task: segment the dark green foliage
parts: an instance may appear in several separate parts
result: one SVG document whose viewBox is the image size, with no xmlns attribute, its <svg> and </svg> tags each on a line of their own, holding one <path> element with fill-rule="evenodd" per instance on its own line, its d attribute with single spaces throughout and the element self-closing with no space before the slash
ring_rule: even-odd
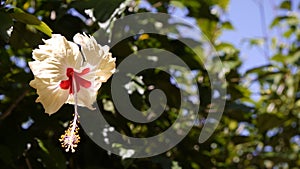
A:
<svg viewBox="0 0 300 169">
<path fill-rule="evenodd" d="M 216 42 L 223 30 L 234 30 L 234 26 L 228 21 L 221 20 L 219 15 L 210 14 L 211 8 L 218 5 L 224 14 L 228 8 L 229 0 L 182 0 L 174 1 L 164 0 L 160 1 L 154 0 L 148 0 L 158 12 L 167 12 L 170 4 L 174 7 L 186 8 L 190 11 L 188 15 L 195 18 L 199 27 L 219 53 L 222 62 L 227 71 L 226 76 L 227 100 L 222 118 L 215 132 L 206 142 L 199 144 L 198 138 L 203 126 L 203 121 L 207 116 L 207 110 L 211 105 L 211 83 L 204 65 L 194 53 L 180 41 L 156 34 L 148 34 L 144 38 L 136 37 L 130 37 L 122 41 L 113 47 L 111 51 L 118 64 L 127 56 L 133 52 L 133 45 L 139 49 L 154 48 L 164 49 L 174 53 L 181 58 L 196 72 L 197 86 L 200 92 L 200 104 L 198 121 L 187 136 L 176 146 L 167 152 L 154 157 L 138 159 L 123 159 L 118 156 L 109 154 L 94 143 L 83 130 L 80 130 L 81 141 L 76 153 L 65 153 L 58 140 L 65 130 L 65 126 L 72 118 L 72 105 L 64 105 L 56 114 L 49 116 L 45 114 L 42 105 L 34 102 L 37 97 L 35 90 L 30 87 L 29 83 L 33 78 L 27 64 L 21 64 L 32 60 L 31 51 L 42 43 L 42 38 L 47 39 L 53 33 L 59 33 L 70 40 L 78 32 L 94 33 L 100 28 L 96 22 L 89 24 L 84 21 L 90 17 L 83 10 L 94 8 L 96 21 L 106 22 L 123 1 L 119 0 L 90 0 L 74 1 L 18 0 L 1 2 L 0 7 L 0 146 L 0 169 L 38 169 L 42 168 L 51 169 L 127 169 L 177 169 L 182 168 L 186 169 L 227 168 L 253 169 L 266 168 L 298 168 L 300 164 L 300 93 L 299 89 L 300 81 L 300 72 L 299 68 L 300 60 L 300 20 L 298 15 L 284 15 L 276 16 L 271 24 L 270 29 L 283 28 L 280 34 L 275 37 L 270 37 L 273 55 L 270 59 L 270 64 L 249 70 L 243 75 L 239 73 L 238 68 L 242 64 L 239 51 L 231 44 L 223 42 Z M 137 109 L 144 110 L 150 106 L 148 100 L 150 91 L 147 87 L 153 84 L 165 92 L 168 99 L 168 108 L 159 119 L 148 124 L 133 123 L 125 118 L 112 108 L 105 108 L 104 104 L 111 100 L 110 81 L 103 84 L 99 91 L 98 103 L 107 121 L 119 131 L 129 136 L 140 137 L 148 137 L 158 134 L 168 128 L 176 120 L 180 101 L 179 87 L 170 82 L 170 76 L 163 72 L 151 69 L 139 73 L 138 76 L 143 76 L 143 84 L 135 83 L 136 87 L 140 87 L 146 91 L 142 95 L 135 91 L 130 97 L 132 103 Z M 285 0 L 279 5 L 278 10 L 289 11 L 295 6 L 300 6 L 294 1 Z M 119 15 L 126 15 L 148 10 L 134 8 L 134 2 Z M 249 43 L 255 47 L 260 47 L 264 41 L 260 39 L 250 39 Z M 258 85 L 259 93 L 252 93 L 249 88 L 249 83 Z M 177 80 L 182 84 L 187 83 L 188 74 Z M 259 95 L 258 99 L 252 99 L 253 94 Z M 78 15 L 69 11 L 76 10 Z M 13 26 L 12 32 L 7 31 Z M 248 81 L 249 77 L 253 80 Z"/>
</svg>

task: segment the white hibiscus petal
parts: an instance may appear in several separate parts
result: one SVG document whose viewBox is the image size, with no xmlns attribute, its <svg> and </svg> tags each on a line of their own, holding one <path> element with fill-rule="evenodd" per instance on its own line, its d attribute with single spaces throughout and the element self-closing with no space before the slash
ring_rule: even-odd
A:
<svg viewBox="0 0 300 169">
<path fill-rule="evenodd" d="M 86 107 L 92 110 L 96 109 L 93 106 L 93 105 L 96 101 L 97 95 L 97 90 L 96 92 L 92 91 L 92 93 L 89 89 L 83 88 L 79 90 L 81 91 L 79 93 L 78 91 L 77 104 L 77 105 L 82 107 Z M 73 104 L 75 104 L 75 101 L 73 95 L 69 95 L 71 96 L 67 99 L 66 103 Z"/>
<path fill-rule="evenodd" d="M 44 79 L 36 78 L 30 82 L 30 86 L 37 89 L 37 93 L 39 96 L 36 101 L 36 102 L 40 102 L 43 106 L 45 110 L 46 113 L 50 115 L 58 111 L 60 108 L 66 101 L 69 95 L 68 90 L 62 90 L 58 85 L 54 85 L 49 82 L 49 79 Z"/>
<path fill-rule="evenodd" d="M 102 82 L 106 82 L 115 71 L 115 59 L 111 59 L 111 57 L 108 57 L 104 58 L 101 62 L 101 63 L 98 68 L 95 72 L 96 72 L 96 76 L 100 77 L 100 81 Z"/>
<path fill-rule="evenodd" d="M 96 102 L 97 94 L 102 82 L 106 82 L 109 77 L 115 72 L 115 60 L 109 51 L 109 47 L 99 45 L 94 38 L 87 35 L 75 34 L 74 39 L 75 43 L 67 41 L 63 36 L 54 34 L 51 39 L 45 40 L 44 39 L 45 45 L 40 45 L 38 49 L 33 50 L 33 58 L 35 61 L 28 63 L 35 77 L 35 79 L 29 84 L 36 89 L 39 96 L 37 101 L 42 103 L 47 113 L 50 114 L 54 113 L 65 103 L 75 104 L 74 95 L 76 95 L 78 105 L 93 109 L 92 105 Z M 72 79 L 71 76 L 75 77 L 81 81 L 79 85 L 80 87 L 78 93 L 74 93 L 68 85 Z M 86 61 L 83 65 L 83 58 L 77 44 L 79 44 L 86 60 Z M 60 84 L 63 80 L 65 85 L 61 88 Z M 90 82 L 92 86 L 88 86 Z"/>
<path fill-rule="evenodd" d="M 102 82 L 106 82 L 109 77 L 115 72 L 115 58 L 112 58 L 111 52 L 110 54 L 109 51 L 109 47 L 107 46 L 103 46 L 99 45 L 93 37 L 90 37 L 86 35 L 76 34 L 74 37 L 74 42 L 80 44 L 83 52 L 87 60 L 88 64 L 92 65 L 94 67 L 91 71 L 95 72 L 95 75 L 101 77 L 96 79 L 98 79 Z"/>
<path fill-rule="evenodd" d="M 39 78 L 55 78 L 59 76 L 65 72 L 60 69 L 59 70 L 59 65 L 50 61 L 49 62 L 33 61 L 31 62 L 28 63 L 28 64 L 34 75 L 35 76 Z"/>
<path fill-rule="evenodd" d="M 102 54 L 101 46 L 97 44 L 96 40 L 92 37 L 91 38 L 85 34 L 84 35 L 80 34 L 76 34 L 73 39 L 75 40 L 73 41 L 81 46 L 81 50 L 85 57 L 88 62 L 92 65 L 98 65 L 100 61 Z M 100 51 L 100 55 L 99 53 Z"/>
</svg>

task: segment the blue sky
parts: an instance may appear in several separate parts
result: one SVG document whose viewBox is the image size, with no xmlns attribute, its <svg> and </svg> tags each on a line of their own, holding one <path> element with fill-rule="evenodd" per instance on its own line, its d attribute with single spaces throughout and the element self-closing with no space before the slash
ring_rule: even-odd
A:
<svg viewBox="0 0 300 169">
<path fill-rule="evenodd" d="M 235 29 L 231 31 L 223 31 L 221 37 L 218 39 L 222 42 L 227 42 L 233 44 L 236 48 L 240 50 L 240 58 L 242 61 L 242 65 L 238 71 L 243 74 L 248 70 L 259 66 L 268 64 L 269 60 L 264 52 L 264 46 L 260 47 L 250 47 L 250 45 L 246 43 L 246 39 L 258 38 L 262 38 L 268 36 L 272 36 L 272 32 L 269 31 L 269 26 L 274 18 L 277 14 L 276 5 L 280 4 L 281 0 L 231 0 L 229 6 L 228 11 L 221 17 L 231 22 Z M 172 15 L 178 16 L 182 18 L 187 22 L 191 23 L 192 25 L 196 25 L 196 21 L 192 18 L 186 16 L 188 12 L 187 8 L 172 8 Z M 153 12 L 156 12 L 156 9 L 152 7 L 146 0 L 142 0 L 140 6 L 141 7 Z M 259 86 L 257 83 L 253 83 L 249 86 L 252 93 L 259 93 Z M 182 35 L 190 35 L 194 36 L 196 33 L 190 30 L 189 34 L 185 33 Z M 260 95 L 252 95 L 253 99 L 258 99 Z"/>
<path fill-rule="evenodd" d="M 245 39 L 258 38 L 262 38 L 268 36 L 272 36 L 272 32 L 269 30 L 269 26 L 272 22 L 277 13 L 276 6 L 283 0 L 231 0 L 230 3 L 227 15 L 227 20 L 228 18 L 236 30 L 231 31 L 223 31 L 220 41 L 224 42 L 228 42 L 234 44 L 236 48 L 240 50 L 240 58 L 242 61 L 242 65 L 238 71 L 243 74 L 248 70 L 256 67 L 268 64 L 269 60 L 265 54 L 265 46 L 257 47 L 252 47 L 244 41 Z M 257 100 L 260 98 L 259 91 L 259 85 L 256 81 L 249 86 L 249 88 L 252 93 L 252 99 Z"/>
<path fill-rule="evenodd" d="M 268 28 L 277 12 L 275 9 L 276 5 L 280 3 L 283 0 L 231 0 L 230 3 L 229 8 L 226 14 L 225 18 L 229 20 L 234 26 L 235 30 L 231 31 L 223 31 L 223 35 L 218 39 L 223 42 L 228 42 L 234 44 L 241 52 L 240 56 L 243 62 L 240 72 L 243 73 L 247 70 L 255 67 L 263 65 L 268 63 L 268 60 L 265 55 L 262 49 L 252 48 L 244 42 L 246 38 L 261 38 L 265 36 L 265 32 L 263 31 L 268 31 Z M 180 17 L 185 19 L 186 21 L 196 25 L 196 21 L 191 18 L 185 16 L 189 13 L 187 9 L 178 9 L 172 9 L 172 14 Z M 140 6 L 140 7 L 144 8 L 155 13 L 156 9 L 152 7 L 146 0 L 142 0 Z M 263 11 L 260 10 L 259 3 L 263 7 Z M 265 23 L 262 19 L 262 15 L 265 19 Z M 269 32 L 267 32 L 267 35 L 270 35 Z M 195 33 L 189 33 L 192 35 Z"/>
<path fill-rule="evenodd" d="M 262 65 L 269 63 L 262 50 L 257 48 L 251 47 L 243 40 L 246 38 L 261 38 L 265 36 L 263 30 L 264 29 L 269 34 L 268 28 L 271 23 L 273 18 L 274 18 L 275 12 L 274 8 L 275 2 L 274 0 L 231 0 L 229 7 L 228 13 L 227 17 L 234 26 L 235 30 L 231 31 L 224 31 L 219 40 L 229 42 L 235 45 L 235 47 L 239 49 L 241 53 L 240 56 L 243 64 L 240 70 L 243 74 L 246 70 Z M 258 3 L 262 3 L 263 11 L 261 11 Z M 265 26 L 262 17 L 263 14 L 265 18 Z"/>
</svg>

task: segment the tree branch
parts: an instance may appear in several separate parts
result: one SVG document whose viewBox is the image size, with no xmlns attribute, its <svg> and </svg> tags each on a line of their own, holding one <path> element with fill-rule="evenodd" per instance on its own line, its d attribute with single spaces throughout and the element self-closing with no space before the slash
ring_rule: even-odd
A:
<svg viewBox="0 0 300 169">
<path fill-rule="evenodd" d="M 20 102 L 21 101 L 22 101 L 25 96 L 29 91 L 30 90 L 26 90 L 12 103 L 14 104 L 11 104 L 9 108 L 0 116 L 0 120 L 3 120 L 4 119 L 12 113 L 12 112 L 17 106 Z"/>
</svg>

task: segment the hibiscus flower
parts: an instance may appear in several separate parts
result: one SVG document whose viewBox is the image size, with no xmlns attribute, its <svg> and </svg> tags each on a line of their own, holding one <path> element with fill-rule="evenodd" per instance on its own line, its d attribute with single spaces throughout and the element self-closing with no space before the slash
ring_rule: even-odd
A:
<svg viewBox="0 0 300 169">
<path fill-rule="evenodd" d="M 61 138 L 62 144 L 67 150 L 71 149 L 73 152 L 80 138 L 77 133 L 78 131 L 78 125 L 77 127 L 78 117 L 77 106 L 82 106 L 90 109 L 94 109 L 92 105 L 96 102 L 97 93 L 102 83 L 107 81 L 110 76 L 115 72 L 115 60 L 109 51 L 109 47 L 99 45 L 94 38 L 85 34 L 76 34 L 73 39 L 74 42 L 68 41 L 62 36 L 58 34 L 53 34 L 51 39 L 44 40 L 45 45 L 40 45 L 38 49 L 33 50 L 32 54 L 34 61 L 28 63 L 34 75 L 34 80 L 30 81 L 30 86 L 36 89 L 39 96 L 36 101 L 42 104 L 46 112 L 50 115 L 58 111 L 63 104 L 68 103 L 74 105 L 74 118 L 69 128 Z"/>
</svg>

